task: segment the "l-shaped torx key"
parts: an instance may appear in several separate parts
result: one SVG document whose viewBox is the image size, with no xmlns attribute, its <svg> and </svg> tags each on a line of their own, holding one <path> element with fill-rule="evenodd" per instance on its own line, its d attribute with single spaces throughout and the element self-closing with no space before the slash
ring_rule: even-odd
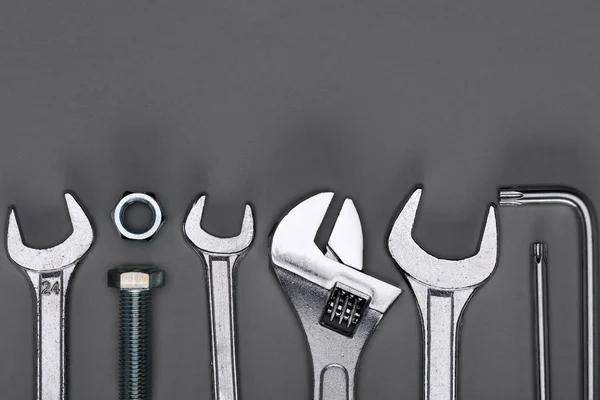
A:
<svg viewBox="0 0 600 400">
<path fill-rule="evenodd" d="M 583 328 L 584 336 L 584 381 L 583 400 L 597 400 L 597 363 L 596 346 L 597 334 L 596 317 L 598 312 L 597 307 L 597 292 L 595 276 L 596 252 L 596 223 L 594 210 L 589 201 L 584 195 L 568 188 L 554 190 L 527 186 L 503 189 L 499 190 L 499 206 L 544 205 L 566 205 L 575 209 L 581 222 L 582 242 L 583 279 L 584 279 L 582 303 L 584 308 Z"/>
</svg>

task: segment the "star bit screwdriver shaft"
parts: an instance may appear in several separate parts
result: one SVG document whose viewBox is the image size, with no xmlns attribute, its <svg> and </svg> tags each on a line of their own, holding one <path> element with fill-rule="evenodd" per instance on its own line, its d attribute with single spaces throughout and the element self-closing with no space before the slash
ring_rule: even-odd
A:
<svg viewBox="0 0 600 400">
<path fill-rule="evenodd" d="M 547 277 L 547 246 L 543 243 L 536 242 L 532 244 L 532 261 L 534 269 L 534 283 L 535 305 L 537 367 L 538 400 L 550 400 L 549 359 L 548 326 Z"/>
</svg>

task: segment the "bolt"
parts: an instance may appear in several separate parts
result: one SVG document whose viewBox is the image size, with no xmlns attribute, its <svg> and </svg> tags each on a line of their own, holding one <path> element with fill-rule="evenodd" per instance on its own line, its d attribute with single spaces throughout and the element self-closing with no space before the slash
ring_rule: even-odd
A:
<svg viewBox="0 0 600 400">
<path fill-rule="evenodd" d="M 119 289 L 120 296 L 119 353 L 120 380 L 119 385 L 119 400 L 148 400 L 152 399 L 151 351 L 152 289 L 164 286 L 164 271 L 151 267 L 121 267 L 108 270 L 108 286 Z"/>
</svg>

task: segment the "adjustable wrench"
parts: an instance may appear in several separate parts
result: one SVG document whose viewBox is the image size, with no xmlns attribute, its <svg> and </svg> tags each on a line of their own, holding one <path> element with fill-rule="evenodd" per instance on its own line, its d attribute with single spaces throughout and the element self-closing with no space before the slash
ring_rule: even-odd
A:
<svg viewBox="0 0 600 400">
<path fill-rule="evenodd" d="M 184 224 L 184 233 L 190 245 L 199 255 L 203 259 L 206 269 L 210 313 L 212 364 L 213 372 L 213 391 L 216 400 L 236 400 L 238 396 L 238 389 L 236 359 L 235 328 L 235 272 L 237 266 L 250 247 L 254 236 L 254 221 L 251 205 L 246 205 L 241 231 L 238 236 L 229 238 L 216 237 L 208 233 L 201 228 L 201 222 L 206 198 L 203 194 L 195 202 L 191 208 Z"/>
<path fill-rule="evenodd" d="M 425 362 L 424 393 L 426 400 L 455 400 L 457 395 L 456 377 L 457 373 L 458 337 L 461 317 L 468 301 L 479 286 L 483 285 L 492 274 L 496 267 L 498 255 L 498 233 L 494 206 L 490 206 L 478 253 L 471 257 L 460 260 L 446 260 L 435 257 L 424 251 L 412 238 L 412 232 L 422 189 L 417 189 L 408 200 L 394 223 L 389 238 L 388 245 L 390 253 L 408 280 L 415 295 L 422 319 L 424 351 Z"/>
<path fill-rule="evenodd" d="M 65 348 L 66 304 L 68 287 L 73 271 L 92 245 L 94 238 L 94 232 L 90 221 L 82 208 L 72 194 L 66 193 L 65 198 L 73 228 L 72 234 L 62 243 L 52 248 L 36 249 L 28 247 L 24 244 L 15 209 L 11 207 L 7 232 L 7 245 L 8 255 L 15 264 L 24 269 L 32 284 L 36 298 L 37 326 L 36 341 L 37 363 L 36 367 L 37 383 L 36 400 L 66 400 L 66 365 Z"/>
<path fill-rule="evenodd" d="M 295 309 L 302 325 L 311 350 L 314 379 L 314 400 L 353 400 L 355 392 L 355 374 L 363 347 L 376 329 L 384 314 L 401 293 L 401 290 L 361 272 L 363 261 L 363 240 L 360 220 L 352 199 L 345 200 L 329 239 L 325 255 L 315 244 L 315 237 L 332 200 L 334 193 L 324 192 L 313 196 L 296 205 L 279 223 L 271 239 L 271 260 L 276 274 L 285 292 Z"/>
</svg>

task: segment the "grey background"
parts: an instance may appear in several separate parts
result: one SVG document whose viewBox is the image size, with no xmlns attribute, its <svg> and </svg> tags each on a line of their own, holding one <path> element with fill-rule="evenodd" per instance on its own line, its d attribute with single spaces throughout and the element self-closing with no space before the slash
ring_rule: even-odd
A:
<svg viewBox="0 0 600 400">
<path fill-rule="evenodd" d="M 309 354 L 300 327 L 268 264 L 268 235 L 279 216 L 298 199 L 323 188 L 354 198 L 363 219 L 366 244 L 365 271 L 408 290 L 384 246 L 390 221 L 400 203 L 418 182 L 426 187 L 415 237 L 428 249 L 443 257 L 462 257 L 474 252 L 487 204 L 496 201 L 498 187 L 522 183 L 574 185 L 597 204 L 600 136 L 600 3 L 593 1 L 463 1 L 459 2 L 347 1 L 107 1 L 1 2 L 0 21 L 0 209 L 17 204 L 27 242 L 34 246 L 52 246 L 70 233 L 62 192 L 73 189 L 95 220 L 97 243 L 75 274 L 70 294 L 69 389 L 71 399 L 117 398 L 117 292 L 106 287 L 106 271 L 115 265 L 146 262 L 165 267 L 169 284 L 155 296 L 155 399 L 209 398 L 211 391 L 205 279 L 200 261 L 183 240 L 181 230 L 184 213 L 198 192 L 210 193 L 204 227 L 220 235 L 237 234 L 245 200 L 255 204 L 258 229 L 255 244 L 239 269 L 237 313 L 241 391 L 243 399 L 310 399 Z M 580 269 L 577 253 L 577 225 L 570 209 L 500 209 L 501 257 L 495 277 L 470 302 L 461 334 L 460 399 L 530 399 L 534 397 L 531 292 L 529 244 L 534 238 L 548 241 L 550 248 L 552 386 L 556 400 L 581 397 Z M 420 321 L 409 290 L 388 313 L 364 353 L 358 376 L 359 399 L 416 399 L 421 397 Z M 27 279 L 0 251 L 0 399 L 33 399 L 33 298 Z M 155 191 L 170 219 L 152 244 L 125 243 L 117 235 L 108 214 L 124 190 Z"/>
</svg>

